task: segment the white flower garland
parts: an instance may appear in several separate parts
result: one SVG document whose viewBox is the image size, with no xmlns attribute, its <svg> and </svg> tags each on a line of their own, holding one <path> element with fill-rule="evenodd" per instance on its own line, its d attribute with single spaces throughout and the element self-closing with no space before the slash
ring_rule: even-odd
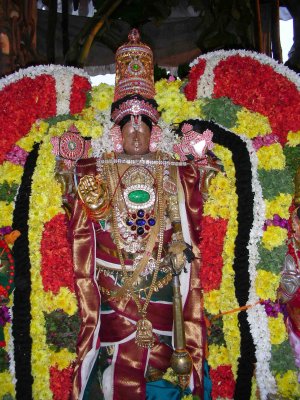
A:
<svg viewBox="0 0 300 400">
<path fill-rule="evenodd" d="M 220 50 L 202 55 L 195 59 L 190 65 L 190 68 L 197 64 L 200 60 L 205 60 L 206 64 L 204 72 L 201 77 L 199 77 L 197 92 L 197 98 L 203 97 L 207 97 L 211 98 L 213 93 L 214 85 L 214 68 L 218 65 L 220 61 L 223 61 L 232 56 L 249 57 L 260 62 L 262 64 L 271 66 L 273 70 L 285 77 L 295 84 L 298 90 L 300 90 L 300 81 L 299 77 L 297 73 L 289 69 L 282 64 L 280 64 L 275 60 L 265 55 L 246 50 Z"/>
<path fill-rule="evenodd" d="M 162 129 L 162 133 L 160 141 L 158 145 L 158 150 L 163 152 L 169 154 L 173 155 L 174 149 L 173 151 L 173 146 L 180 141 L 177 139 L 174 133 L 174 130 L 172 130 L 171 125 L 165 122 L 164 120 L 160 119 L 158 123 L 158 126 Z"/>
<path fill-rule="evenodd" d="M 204 72 L 200 78 L 197 89 L 197 98 L 212 98 L 213 93 L 214 89 L 214 76 L 215 78 L 214 70 L 217 65 L 222 58 L 221 54 L 218 58 L 217 55 L 215 58 L 211 59 L 209 63 L 208 62 L 206 63 Z"/>
<path fill-rule="evenodd" d="M 108 153 L 114 151 L 113 145 L 110 134 L 110 130 L 114 124 L 111 120 L 110 109 L 103 111 L 96 114 L 95 118 L 103 128 L 103 132 L 101 136 L 97 139 L 91 139 L 92 153 L 93 157 L 97 158 L 101 158 L 104 153 Z"/>
<path fill-rule="evenodd" d="M 71 90 L 73 82 L 73 77 L 74 75 L 69 73 L 68 69 L 60 69 L 57 71 L 55 71 L 53 75 L 55 79 L 56 87 L 57 100 L 56 105 L 56 115 L 69 114 L 70 112 L 70 100 Z"/>
<path fill-rule="evenodd" d="M 275 379 L 271 372 L 269 363 L 271 359 L 271 347 L 270 334 L 268 324 L 268 318 L 266 314 L 264 306 L 261 303 L 247 309 L 248 321 L 250 325 L 250 329 L 254 342 L 256 350 L 255 352 L 257 361 L 256 366 L 256 374 L 257 384 L 260 391 L 261 400 L 266 400 L 269 393 L 273 394 L 277 393 L 277 388 Z M 251 140 L 243 136 L 239 136 L 246 144 L 250 157 L 252 176 L 252 190 L 254 194 L 254 216 L 253 225 L 250 234 L 250 238 L 248 246 L 249 254 L 249 267 L 250 285 L 248 305 L 255 304 L 260 298 L 256 295 L 255 284 L 257 273 L 256 267 L 259 261 L 258 243 L 263 234 L 263 227 L 265 219 L 265 205 L 262 193 L 262 189 L 258 179 L 257 168 L 258 170 L 258 161 L 256 153 Z"/>
<path fill-rule="evenodd" d="M 8 345 L 7 347 L 9 359 L 9 371 L 11 375 L 13 385 L 15 386 L 16 382 L 17 382 L 15 374 L 15 367 L 14 348 L 14 343 L 12 331 L 12 325 L 10 325 L 8 330 L 9 336 Z M 13 311 L 11 306 L 8 311 L 11 318 L 12 321 L 13 319 Z M 13 300 L 12 298 L 12 302 L 13 304 Z"/>
<path fill-rule="evenodd" d="M 90 81 L 90 77 L 84 70 L 73 67 L 69 67 L 58 65 L 41 65 L 39 66 L 34 66 L 22 69 L 12 74 L 7 76 L 0 79 L 0 91 L 4 89 L 4 87 L 13 83 L 17 82 L 17 81 L 27 77 L 30 78 L 34 78 L 38 76 L 43 74 L 55 76 L 57 74 L 63 73 L 68 74 L 68 72 L 71 76 L 78 75 L 84 77 Z"/>
</svg>

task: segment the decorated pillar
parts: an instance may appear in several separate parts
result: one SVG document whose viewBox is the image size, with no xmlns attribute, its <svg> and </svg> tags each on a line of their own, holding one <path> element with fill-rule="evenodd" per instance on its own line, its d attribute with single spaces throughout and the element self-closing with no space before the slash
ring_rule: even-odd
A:
<svg viewBox="0 0 300 400">
<path fill-rule="evenodd" d="M 37 16 L 36 1 L 32 0 L 0 0 L 0 76 L 6 75 L 20 68 L 33 64 L 37 61 L 36 46 L 36 24 Z"/>
</svg>

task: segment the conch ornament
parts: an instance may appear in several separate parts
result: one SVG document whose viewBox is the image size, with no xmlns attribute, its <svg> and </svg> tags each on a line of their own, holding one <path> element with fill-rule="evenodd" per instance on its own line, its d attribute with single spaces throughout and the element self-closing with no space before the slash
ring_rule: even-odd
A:
<svg viewBox="0 0 300 400">
<path fill-rule="evenodd" d="M 283 301 L 286 302 L 290 301 L 296 293 L 300 285 L 300 275 L 296 264 L 292 256 L 288 254 L 285 258 L 284 266 L 281 275 L 280 290 L 280 294 Z"/>
</svg>

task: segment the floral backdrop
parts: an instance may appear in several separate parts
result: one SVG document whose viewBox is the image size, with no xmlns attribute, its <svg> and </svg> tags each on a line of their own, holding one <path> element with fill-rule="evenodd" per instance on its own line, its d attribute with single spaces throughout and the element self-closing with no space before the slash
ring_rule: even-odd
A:
<svg viewBox="0 0 300 400">
<path fill-rule="evenodd" d="M 300 395 L 296 369 L 285 326 L 285 307 L 276 300 L 280 273 L 288 247 L 290 212 L 293 208 L 294 174 L 300 163 L 300 80 L 297 75 L 267 57 L 248 52 L 222 52 L 209 53 L 194 61 L 188 80 L 164 79 L 156 83 L 156 97 L 164 124 L 177 124 L 184 120 L 197 119 L 216 122 L 211 128 L 217 137 L 222 129 L 228 133 L 225 141 L 216 143 L 213 151 L 222 163 L 224 171 L 212 180 L 204 210 L 201 238 L 202 268 L 201 274 L 208 339 L 207 357 L 213 386 L 212 399 L 244 398 L 239 395 L 249 388 L 251 399 L 267 399 L 268 394 L 277 394 L 287 399 L 298 399 Z M 9 256 L 9 275 L 0 274 L 0 399 L 20 398 L 20 394 L 37 399 L 68 399 L 79 321 L 73 278 L 72 256 L 67 234 L 67 219 L 61 200 L 61 187 L 55 179 L 55 157 L 52 152 L 51 137 L 62 135 L 73 123 L 84 138 L 97 138 L 108 128 L 110 107 L 113 97 L 113 87 L 103 84 L 91 89 L 88 77 L 80 69 L 50 66 L 30 68 L 12 75 L 0 81 L 0 145 L 0 200 L 1 204 L 0 225 L 1 235 L 0 250 Z M 256 360 L 254 377 L 248 371 L 248 363 Z M 250 223 L 250 236 L 245 243 L 243 233 Z M 250 203 L 254 211 L 249 219 Z M 242 145 L 248 153 L 241 153 Z M 21 235 L 15 240 L 17 230 Z"/>
</svg>

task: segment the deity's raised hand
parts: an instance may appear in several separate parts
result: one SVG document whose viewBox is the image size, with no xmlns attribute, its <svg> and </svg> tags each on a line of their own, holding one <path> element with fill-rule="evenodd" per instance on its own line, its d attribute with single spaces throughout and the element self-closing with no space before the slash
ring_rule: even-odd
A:
<svg viewBox="0 0 300 400">
<path fill-rule="evenodd" d="M 89 175 L 84 175 L 80 180 L 78 187 L 78 194 L 81 200 L 84 204 L 90 211 L 94 215 L 90 215 L 95 219 L 99 219 L 106 215 L 108 211 L 109 207 L 109 198 L 108 194 L 107 187 L 103 181 L 99 176 Z"/>
</svg>

